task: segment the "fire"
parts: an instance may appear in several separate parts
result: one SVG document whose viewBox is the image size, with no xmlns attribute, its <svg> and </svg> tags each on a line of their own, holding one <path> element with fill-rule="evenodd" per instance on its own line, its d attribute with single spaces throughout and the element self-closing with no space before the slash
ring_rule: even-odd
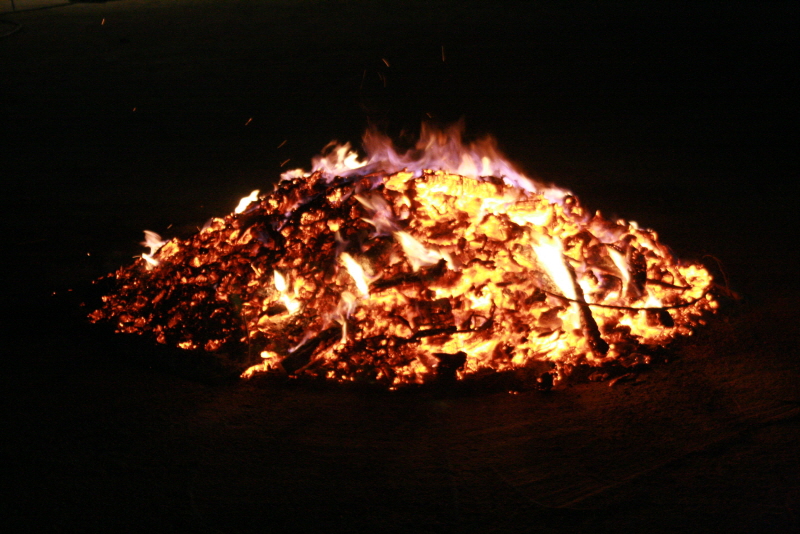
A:
<svg viewBox="0 0 800 534">
<path fill-rule="evenodd" d="M 450 377 L 463 378 L 483 373 L 528 369 L 561 381 L 575 367 L 646 361 L 651 350 L 687 334 L 717 307 L 710 274 L 700 265 L 678 261 L 651 230 L 588 213 L 570 192 L 536 183 L 513 169 L 489 141 L 463 146 L 458 132 L 424 132 L 415 150 L 400 155 L 386 138 L 369 134 L 364 141 L 369 157 L 363 160 L 347 145 L 329 145 L 310 171 L 288 171 L 270 194 L 252 193 L 241 201 L 233 214 L 213 220 L 195 236 L 163 242 L 155 233 L 147 233 L 148 255 L 113 274 L 116 288 L 89 318 L 113 323 L 119 332 L 152 334 L 157 341 L 188 349 L 261 354 L 242 376 L 271 371 L 322 377 L 338 381 L 364 380 L 392 387 Z"/>
<path fill-rule="evenodd" d="M 239 214 L 245 211 L 251 203 L 259 201 L 258 195 L 260 194 L 260 190 L 254 190 L 247 196 L 242 198 L 237 206 L 234 210 L 234 214 Z"/>
<path fill-rule="evenodd" d="M 158 260 L 154 259 L 154 256 L 159 249 L 165 244 L 160 235 L 154 232 L 145 229 L 145 240 L 140 244 L 150 249 L 150 253 L 142 253 L 141 257 L 147 262 L 147 268 L 151 269 L 159 265 Z"/>
<path fill-rule="evenodd" d="M 280 300 L 290 314 L 296 313 L 301 307 L 301 303 L 294 298 L 289 296 L 287 292 L 288 287 L 285 278 L 278 271 L 274 271 L 274 284 L 280 295 Z"/>
</svg>

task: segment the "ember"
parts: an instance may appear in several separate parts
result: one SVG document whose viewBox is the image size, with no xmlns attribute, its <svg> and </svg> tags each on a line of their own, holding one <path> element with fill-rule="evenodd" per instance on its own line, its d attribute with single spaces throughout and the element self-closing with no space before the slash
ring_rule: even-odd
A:
<svg viewBox="0 0 800 534">
<path fill-rule="evenodd" d="M 463 147 L 458 130 L 444 133 L 424 130 L 416 149 L 399 155 L 386 138 L 372 134 L 364 139 L 369 158 L 363 160 L 347 145 L 330 145 L 308 173 L 298 170 L 286 172 L 272 194 L 260 195 L 256 190 L 241 201 L 234 214 L 211 220 L 202 231 L 185 239 L 162 240 L 158 235 L 147 231 L 148 254 L 114 274 L 115 290 L 89 318 L 113 323 L 118 332 L 149 334 L 160 342 L 188 349 L 260 354 L 242 376 L 274 371 L 341 381 L 369 380 L 389 387 L 519 369 L 532 369 L 548 383 L 561 381 L 577 366 L 598 367 L 615 362 L 643 363 L 653 349 L 687 334 L 718 306 L 711 293 L 712 278 L 703 266 L 677 261 L 652 231 L 622 220 L 612 221 L 587 213 L 570 192 L 537 184 L 514 170 L 487 141 Z"/>
</svg>

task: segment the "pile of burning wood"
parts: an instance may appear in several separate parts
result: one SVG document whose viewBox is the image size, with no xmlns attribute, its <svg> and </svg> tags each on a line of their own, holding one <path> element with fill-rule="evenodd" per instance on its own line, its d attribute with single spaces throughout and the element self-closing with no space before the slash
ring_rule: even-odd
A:
<svg viewBox="0 0 800 534">
<path fill-rule="evenodd" d="M 376 382 L 390 387 L 523 369 L 546 375 L 545 382 L 562 380 L 577 366 L 645 363 L 652 350 L 688 333 L 716 308 L 711 277 L 703 266 L 678 261 L 651 231 L 586 212 L 574 196 L 563 190 L 542 186 L 517 173 L 498 155 L 490 141 L 462 147 L 458 132 L 425 132 L 416 149 L 399 155 L 387 139 L 372 134 L 364 140 L 369 156 L 363 161 L 347 146 L 330 146 L 309 173 L 298 170 L 284 174 L 272 193 L 246 196 L 232 215 L 213 219 L 197 234 L 164 242 L 155 234 L 147 232 L 148 254 L 113 274 L 115 289 L 89 317 L 95 322 L 112 322 L 118 332 L 152 335 L 158 342 L 193 350 L 248 353 L 257 356 L 242 376 L 273 372 L 343 381 Z"/>
</svg>

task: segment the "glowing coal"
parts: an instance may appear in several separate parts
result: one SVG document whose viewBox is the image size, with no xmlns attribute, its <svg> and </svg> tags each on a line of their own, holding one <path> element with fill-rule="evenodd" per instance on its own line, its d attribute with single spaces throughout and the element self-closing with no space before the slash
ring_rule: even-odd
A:
<svg viewBox="0 0 800 534">
<path fill-rule="evenodd" d="M 435 132 L 424 130 L 417 148 L 400 155 L 385 137 L 370 134 L 364 139 L 368 157 L 363 160 L 347 145 L 330 145 L 309 171 L 286 172 L 271 194 L 245 196 L 233 214 L 212 220 L 203 230 L 187 238 L 165 241 L 148 232 L 149 254 L 113 274 L 115 289 L 89 318 L 114 324 L 118 332 L 152 335 L 158 342 L 189 349 L 260 355 L 242 375 L 275 372 L 322 377 L 332 380 L 378 382 L 388 387 L 521 369 L 548 373 L 557 383 L 576 367 L 647 362 L 647 354 L 691 330 L 718 306 L 710 291 L 712 278 L 702 266 L 677 260 L 652 232 L 625 221 L 611 221 L 587 212 L 569 192 L 538 184 L 514 170 L 497 152 L 491 141 L 462 146 L 459 131 Z"/>
</svg>

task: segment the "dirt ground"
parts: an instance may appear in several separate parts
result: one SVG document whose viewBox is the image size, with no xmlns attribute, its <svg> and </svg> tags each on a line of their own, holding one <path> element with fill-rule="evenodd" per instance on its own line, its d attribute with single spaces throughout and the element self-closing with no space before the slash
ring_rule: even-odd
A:
<svg viewBox="0 0 800 534">
<path fill-rule="evenodd" d="M 5 328 L 2 376 L 2 522 L 5 531 L 102 532 L 668 532 L 796 532 L 800 526 L 800 362 L 798 358 L 796 206 L 797 7 L 787 2 L 734 7 L 713 1 L 666 7 L 630 1 L 603 7 L 595 3 L 320 0 L 294 1 L 129 0 L 91 2 L 17 1 L 0 1 L 1 114 L 6 133 L 0 156 L 6 248 Z M 106 334 L 83 320 L 90 281 L 131 260 L 146 228 L 168 235 L 230 211 L 240 197 L 257 188 L 267 190 L 284 168 L 304 166 L 332 139 L 356 142 L 369 124 L 405 139 L 425 120 L 444 125 L 463 117 L 470 135 L 494 134 L 509 158 L 540 179 L 571 189 L 590 207 L 652 227 L 684 258 L 717 257 L 731 286 L 742 298 L 671 352 L 670 360 L 625 383 L 576 384 L 547 393 L 461 390 L 384 393 L 298 385 L 218 380 L 192 361 L 164 357 L 149 343 Z"/>
</svg>

